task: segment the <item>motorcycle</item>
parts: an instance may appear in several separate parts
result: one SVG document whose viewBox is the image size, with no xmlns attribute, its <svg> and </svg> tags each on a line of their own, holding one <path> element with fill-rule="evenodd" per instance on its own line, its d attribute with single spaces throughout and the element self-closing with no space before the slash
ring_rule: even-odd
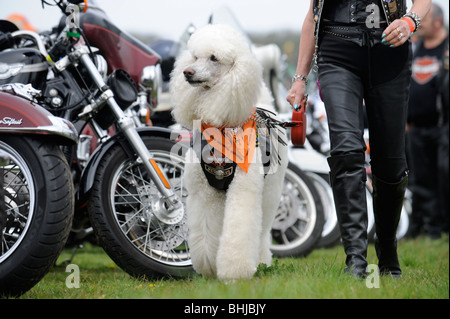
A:
<svg viewBox="0 0 450 319">
<path fill-rule="evenodd" d="M 46 35 L 23 31 L 12 32 L 16 44 L 27 45 L 30 41 L 49 62 L 50 70 L 43 85 L 40 101 L 50 112 L 74 123 L 77 128 L 80 142 L 77 147 L 65 147 L 64 152 L 70 163 L 76 192 L 75 218 L 72 228 L 72 239 L 80 241 L 85 239 L 91 226 L 99 243 L 115 263 L 132 276 L 149 279 L 166 275 L 177 277 L 189 276 L 192 270 L 187 239 L 187 229 L 184 202 L 187 195 L 183 185 L 184 145 L 178 133 L 166 128 L 152 127 L 136 124 L 141 110 L 156 103 L 160 75 L 159 56 L 137 40 L 114 26 L 100 9 L 91 6 L 85 13 L 85 4 L 81 1 L 54 1 L 67 16 L 57 29 Z M 92 147 L 92 134 L 95 134 L 96 146 Z M 79 12 L 79 26 L 72 18 L 76 19 Z M 131 57 L 134 63 L 128 63 Z M 90 133 L 85 135 L 87 127 Z"/>
<path fill-rule="evenodd" d="M 311 253 L 317 246 L 318 241 L 320 240 L 325 221 L 323 202 L 321 200 L 319 189 L 315 184 L 315 182 L 310 176 L 291 160 L 286 171 L 280 203 L 271 230 L 272 238 L 272 242 L 270 247 L 273 254 L 278 257 L 305 257 Z"/>
<path fill-rule="evenodd" d="M 8 295 L 17 296 L 29 290 L 44 277 L 59 255 L 68 237 L 73 216 L 74 200 L 70 169 L 59 145 L 74 145 L 77 140 L 77 134 L 72 124 L 65 120 L 54 116 L 36 103 L 35 97 L 36 91 L 28 85 L 11 84 L 0 86 L 0 157 L 4 159 L 0 166 L 1 209 L 0 214 L 0 296 Z M 33 53 L 29 50 L 23 52 Z"/>
</svg>

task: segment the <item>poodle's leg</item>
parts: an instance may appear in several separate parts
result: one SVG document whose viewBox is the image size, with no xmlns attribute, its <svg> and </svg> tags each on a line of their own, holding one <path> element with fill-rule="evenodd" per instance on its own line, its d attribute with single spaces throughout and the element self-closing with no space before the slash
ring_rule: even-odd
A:
<svg viewBox="0 0 450 319">
<path fill-rule="evenodd" d="M 274 140 L 273 134 L 271 143 L 272 147 L 276 147 L 276 151 L 281 159 L 280 163 L 271 167 L 266 176 L 264 182 L 263 201 L 262 205 L 263 209 L 263 216 L 261 238 L 261 243 L 259 261 L 269 266 L 271 265 L 272 255 L 270 248 L 272 239 L 271 232 L 272 227 L 277 211 L 279 205 L 284 184 L 284 179 L 288 161 L 287 149 L 286 145 L 278 143 L 278 140 Z"/>
<path fill-rule="evenodd" d="M 267 175 L 264 186 L 262 207 L 263 211 L 262 223 L 261 242 L 259 260 L 259 262 L 271 266 L 272 254 L 270 249 L 271 239 L 272 241 L 271 233 L 272 225 L 277 212 L 278 206 L 279 206 L 284 179 L 284 169 L 273 175 Z"/>
<path fill-rule="evenodd" d="M 258 169 L 256 164 L 251 164 L 247 174 L 240 169 L 237 169 L 234 179 L 227 192 L 223 230 L 220 240 L 217 261 L 217 274 L 219 279 L 225 281 L 237 279 L 248 279 L 253 276 L 257 268 L 259 260 L 260 241 L 262 218 L 262 210 L 261 205 L 262 197 L 263 175 L 259 174 Z"/>
<path fill-rule="evenodd" d="M 259 262 L 270 266 L 272 261 L 272 254 L 270 248 L 272 238 L 271 231 L 272 226 L 276 213 L 277 207 L 272 207 L 274 206 L 273 202 L 266 203 L 269 201 L 265 200 L 264 199 L 262 209 L 263 209 L 262 226 L 261 236 L 260 241 Z M 276 202 L 277 206 L 280 201 Z"/>
<path fill-rule="evenodd" d="M 224 206 L 225 199 L 224 194 L 217 191 L 209 185 L 199 164 L 186 163 L 185 168 L 185 181 L 188 192 L 187 203 L 187 218 L 189 230 L 189 235 L 188 240 L 193 267 L 196 272 L 207 277 L 217 277 L 216 261 L 217 251 L 219 244 L 219 237 L 222 231 L 222 226 Z"/>
</svg>

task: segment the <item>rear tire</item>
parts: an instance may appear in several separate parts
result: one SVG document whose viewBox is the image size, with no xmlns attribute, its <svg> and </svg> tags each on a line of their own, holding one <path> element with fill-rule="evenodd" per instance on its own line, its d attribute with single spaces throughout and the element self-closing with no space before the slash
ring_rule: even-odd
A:
<svg viewBox="0 0 450 319">
<path fill-rule="evenodd" d="M 278 257 L 305 257 L 315 248 L 322 234 L 324 223 L 324 211 L 322 206 L 322 202 L 313 182 L 300 168 L 292 163 L 289 163 L 284 182 L 282 196 L 276 217 L 272 227 L 272 241 L 271 250 L 274 255 Z"/>
</svg>

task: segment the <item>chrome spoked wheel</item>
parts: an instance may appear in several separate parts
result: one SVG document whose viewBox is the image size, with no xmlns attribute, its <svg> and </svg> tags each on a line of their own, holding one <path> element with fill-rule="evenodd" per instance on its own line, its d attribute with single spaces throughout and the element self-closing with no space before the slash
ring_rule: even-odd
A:
<svg viewBox="0 0 450 319">
<path fill-rule="evenodd" d="M 3 168 L 3 185 L 0 186 L 4 188 L 4 202 L 5 208 L 4 216 L 3 233 L 0 252 L 0 264 L 9 258 L 19 246 L 23 239 L 26 235 L 34 214 L 35 200 L 35 191 L 33 177 L 29 168 L 22 156 L 7 144 L 0 142 L 0 153 L 8 158 L 8 163 Z"/>
<path fill-rule="evenodd" d="M 99 242 L 110 257 L 124 270 L 134 277 L 143 278 L 152 278 L 164 276 L 179 277 L 190 276 L 193 272 L 187 239 L 188 233 L 187 219 L 184 209 L 187 192 L 184 186 L 184 154 L 179 154 L 172 150 L 177 142 L 165 138 L 145 135 L 142 139 L 158 165 L 160 170 L 164 172 L 172 188 L 183 203 L 183 208 L 169 213 L 165 212 L 164 200 L 143 165 L 139 159 L 130 158 L 119 143 L 109 149 L 104 155 L 96 172 L 94 183 L 89 195 L 88 208 L 89 215 Z"/>
<path fill-rule="evenodd" d="M 114 175 L 111 187 L 111 205 L 116 222 L 123 233 L 133 245 L 137 249 L 143 254 L 164 264 L 171 265 L 190 265 L 190 259 L 187 241 L 188 232 L 185 212 L 174 217 L 172 222 L 160 218 L 156 212 L 160 199 L 160 195 L 153 182 L 148 179 L 144 166 L 137 162 L 126 161 L 122 164 Z M 169 153 L 155 151 L 153 155 L 155 160 L 166 174 L 180 198 L 185 199 L 187 195 L 183 185 L 183 171 L 182 158 L 177 162 L 173 161 Z"/>
<path fill-rule="evenodd" d="M 71 172 L 64 155 L 58 145 L 53 144 L 47 139 L 39 137 L 7 135 L 0 137 L 0 155 L 7 158 L 6 163 L 2 163 L 0 171 L 1 204 L 0 213 L 0 295 L 19 296 L 30 289 L 39 282 L 54 264 L 67 240 L 72 223 L 74 204 L 74 196 Z"/>
<path fill-rule="evenodd" d="M 305 173 L 296 166 L 290 163 L 286 172 L 283 190 L 281 200 L 275 220 L 272 226 L 272 244 L 271 249 L 274 255 L 281 257 L 288 256 L 305 256 L 313 250 L 322 233 L 324 222 L 324 214 L 319 195 L 312 182 Z"/>
</svg>

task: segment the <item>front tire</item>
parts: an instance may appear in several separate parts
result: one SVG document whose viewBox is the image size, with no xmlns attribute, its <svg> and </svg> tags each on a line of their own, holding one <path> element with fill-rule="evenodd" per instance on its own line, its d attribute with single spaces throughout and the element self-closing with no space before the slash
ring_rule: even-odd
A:
<svg viewBox="0 0 450 319">
<path fill-rule="evenodd" d="M 192 271 L 191 262 L 187 240 L 188 232 L 185 212 L 178 223 L 172 224 L 166 224 L 155 213 L 154 203 L 162 197 L 149 177 L 143 165 L 137 160 L 128 157 L 121 146 L 117 144 L 110 149 L 103 157 L 96 173 L 94 185 L 89 194 L 88 211 L 100 244 L 117 265 L 134 277 L 149 279 L 162 276 L 183 277 L 189 276 Z M 142 139 L 160 168 L 165 172 L 172 187 L 184 203 L 187 195 L 183 182 L 184 170 L 184 158 L 180 155 L 170 153 L 175 142 L 168 139 L 157 137 L 144 136 Z"/>
<path fill-rule="evenodd" d="M 6 165 L 2 167 L 3 187 L 4 211 L 0 211 L 2 215 L 0 254 L 0 296 L 19 296 L 30 289 L 43 278 L 54 264 L 65 244 L 72 224 L 74 201 L 73 185 L 70 170 L 62 152 L 57 145 L 52 144 L 43 139 L 7 135 L 0 137 L 0 153 L 8 158 Z"/>
</svg>

